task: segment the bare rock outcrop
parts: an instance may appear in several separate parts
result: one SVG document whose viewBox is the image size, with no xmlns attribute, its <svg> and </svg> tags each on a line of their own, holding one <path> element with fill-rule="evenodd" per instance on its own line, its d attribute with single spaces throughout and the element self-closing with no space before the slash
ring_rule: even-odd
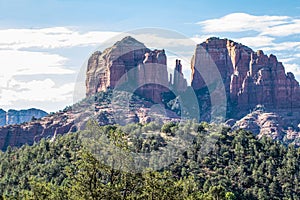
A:
<svg viewBox="0 0 300 200">
<path fill-rule="evenodd" d="M 281 112 L 280 115 L 277 113 L 258 109 L 248 114 L 239 120 L 235 121 L 234 125 L 230 125 L 234 129 L 244 129 L 250 131 L 256 135 L 259 139 L 266 136 L 272 138 L 272 139 L 281 141 L 286 144 L 293 143 L 295 146 L 300 147 L 300 141 L 299 143 L 300 135 L 300 127 L 293 125 L 293 123 L 285 121 L 288 117 L 289 113 L 287 112 Z"/>
<path fill-rule="evenodd" d="M 117 42 L 111 47 L 104 50 L 103 52 L 97 51 L 89 58 L 87 67 L 86 78 L 86 91 L 87 97 L 101 91 L 104 91 L 108 88 L 114 88 L 120 79 L 126 72 L 135 67 L 139 64 L 143 62 L 146 53 L 151 51 L 142 43 L 129 36 Z"/>
</svg>

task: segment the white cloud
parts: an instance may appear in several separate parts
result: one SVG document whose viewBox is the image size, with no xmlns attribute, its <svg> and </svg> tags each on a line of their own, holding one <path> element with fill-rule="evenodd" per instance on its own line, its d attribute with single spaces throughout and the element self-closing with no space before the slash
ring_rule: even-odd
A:
<svg viewBox="0 0 300 200">
<path fill-rule="evenodd" d="M 284 71 L 289 72 L 294 72 L 292 73 L 296 76 L 299 76 L 300 74 L 300 66 L 298 64 L 292 63 L 294 64 L 286 64 L 284 65 L 286 70 Z"/>
<path fill-rule="evenodd" d="M 50 111 L 49 110 L 54 101 L 58 105 L 62 104 L 66 105 L 67 104 L 62 102 L 72 102 L 72 93 L 69 93 L 74 90 L 74 84 L 66 82 L 57 88 L 54 81 L 50 79 L 46 79 L 42 81 L 34 80 L 28 82 L 16 81 L 13 77 L 18 75 L 22 76 L 23 75 L 61 75 L 63 79 L 65 74 L 75 74 L 75 71 L 67 68 L 64 66 L 68 60 L 68 59 L 57 54 L 53 54 L 42 52 L 35 52 L 15 50 L 0 50 L 0 65 L 1 69 L 0 82 L 0 108 L 15 108 L 16 104 L 19 104 L 19 108 L 25 108 L 30 104 L 29 102 L 40 102 L 40 108 Z M 32 103 L 33 108 L 35 103 Z M 28 102 L 24 104 L 23 102 Z"/>
<path fill-rule="evenodd" d="M 298 19 L 294 19 L 289 22 L 288 23 L 288 20 L 286 24 L 282 24 L 277 26 L 268 27 L 260 34 L 264 35 L 279 36 L 287 36 L 295 34 L 299 34 L 300 32 L 300 20 Z"/>
<path fill-rule="evenodd" d="M 183 69 L 182 69 L 184 76 L 185 80 L 186 78 L 187 80 L 188 85 L 190 85 L 191 77 L 191 72 L 190 68 L 191 64 L 191 58 L 189 57 L 180 56 L 176 55 L 171 55 L 167 54 L 167 56 L 168 72 L 173 74 L 174 72 L 175 65 L 176 61 L 176 59 L 180 59 Z"/>
<path fill-rule="evenodd" d="M 0 94 L 0 107 L 4 107 L 6 106 L 13 105 L 13 102 L 18 101 L 41 101 L 50 102 L 71 101 L 73 92 L 74 88 L 74 83 L 70 83 L 64 84 L 58 87 L 54 84 L 56 83 L 50 79 L 46 79 L 41 81 L 34 80 L 27 82 L 19 81 L 12 79 L 7 85 L 7 87 L 3 88 Z"/>
<path fill-rule="evenodd" d="M 214 37 L 214 35 L 210 34 L 206 34 L 204 35 L 196 35 L 191 38 L 191 39 L 197 43 L 197 44 L 207 41 L 205 40 L 211 37 Z"/>
<path fill-rule="evenodd" d="M 252 15 L 245 13 L 231 13 L 220 18 L 207 20 L 198 22 L 199 25 L 202 26 L 203 31 L 209 33 L 232 32 L 255 31 L 261 35 L 266 36 L 264 35 L 273 36 L 286 36 L 298 34 L 300 33 L 300 19 L 296 19 L 288 16 L 272 16 L 266 15 L 258 16 Z"/>
<path fill-rule="evenodd" d="M 52 74 L 60 75 L 67 74 L 72 74 L 76 72 L 72 70 L 65 68 L 64 65 L 67 60 L 67 58 L 61 56 L 56 54 L 52 54 L 41 52 L 34 52 L 14 50 L 0 50 L 0 63 L 1 71 L 0 82 L 0 86 L 5 86 L 12 77 L 16 75 L 23 75 Z"/>
<path fill-rule="evenodd" d="M 256 36 L 252 37 L 244 37 L 236 39 L 232 39 L 235 41 L 243 44 L 250 47 L 254 48 L 258 48 L 265 47 L 273 45 L 273 42 L 275 38 L 264 36 Z"/>
<path fill-rule="evenodd" d="M 8 29 L 0 30 L 0 49 L 10 49 L 35 48 L 49 49 L 58 48 L 79 46 L 96 45 L 118 34 L 117 32 L 96 31 L 92 31 L 83 33 L 64 27 L 50 27 L 52 28 L 34 29 Z"/>
<path fill-rule="evenodd" d="M 296 58 L 291 57 L 289 58 L 281 58 L 280 61 L 281 62 L 285 64 L 295 60 Z"/>
<path fill-rule="evenodd" d="M 266 50 L 271 51 L 283 51 L 281 52 L 288 51 L 295 51 L 295 52 L 300 50 L 300 42 L 295 41 L 295 42 L 293 41 L 291 42 L 286 42 L 274 43 L 273 42 L 271 46 L 266 48 Z"/>
<path fill-rule="evenodd" d="M 20 74 L 32 75 L 33 74 L 67 74 L 74 73 L 74 71 L 67 69 L 63 68 L 64 64 L 68 59 L 57 54 L 52 54 L 41 52 L 20 51 L 16 50 L 0 50 L 0 65 L 3 70 L 2 72 L 5 73 L 17 75 Z"/>
<path fill-rule="evenodd" d="M 285 24 L 289 19 L 290 21 L 290 17 L 286 16 L 270 16 L 266 15 L 262 16 L 256 16 L 244 13 L 232 13 L 217 19 L 211 19 L 203 21 L 198 22 L 197 24 L 201 25 L 203 29 L 204 32 L 231 32 L 254 31 L 261 32 L 263 31 L 267 28 Z"/>
</svg>

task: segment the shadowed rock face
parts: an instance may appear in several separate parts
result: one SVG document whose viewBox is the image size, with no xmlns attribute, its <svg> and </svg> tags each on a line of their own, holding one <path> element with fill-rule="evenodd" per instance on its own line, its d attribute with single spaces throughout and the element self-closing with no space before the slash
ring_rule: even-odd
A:
<svg viewBox="0 0 300 200">
<path fill-rule="evenodd" d="M 260 50 L 256 52 L 245 46 L 227 39 L 211 38 L 197 46 L 192 61 L 192 86 L 195 90 L 206 87 L 205 77 L 201 76 L 216 76 L 216 74 L 210 73 L 212 74 L 207 73 L 214 64 L 217 67 L 224 84 L 229 105 L 229 109 L 233 109 L 236 118 L 244 115 L 256 106 L 256 105 L 261 104 L 270 109 L 290 109 L 291 111 L 296 108 L 300 108 L 300 91 L 299 84 L 291 72 L 285 73 L 285 69 L 281 62 L 278 62 L 276 56 L 272 55 L 267 56 Z"/>
</svg>

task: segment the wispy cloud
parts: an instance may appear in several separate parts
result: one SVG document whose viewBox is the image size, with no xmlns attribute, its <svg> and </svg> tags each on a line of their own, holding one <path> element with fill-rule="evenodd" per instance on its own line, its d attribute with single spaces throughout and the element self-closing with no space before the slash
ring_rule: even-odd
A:
<svg viewBox="0 0 300 200">
<path fill-rule="evenodd" d="M 0 64 L 2 71 L 2 76 L 0 76 L 0 88 L 5 87 L 7 83 L 13 76 L 18 75 L 38 75 L 36 74 L 53 75 L 73 74 L 76 72 L 63 66 L 68 59 L 64 57 L 57 54 L 51 54 L 43 52 L 36 52 L 13 50 L 0 50 Z"/>
<path fill-rule="evenodd" d="M 27 101 L 52 102 L 56 102 L 65 101 L 71 98 L 73 93 L 74 87 L 74 83 L 70 83 L 64 84 L 58 87 L 53 80 L 47 78 L 47 79 L 39 81 L 37 80 L 27 81 L 29 82 L 18 81 L 14 79 L 10 80 L 6 87 L 1 89 L 0 98 L 0 106 L 3 107 L 13 105 L 13 102 L 18 101 Z"/>
<path fill-rule="evenodd" d="M 246 37 L 245 37 L 234 39 L 232 40 L 234 40 L 245 45 L 250 46 L 254 48 L 258 48 L 267 47 L 273 44 L 273 41 L 276 39 L 272 37 L 262 36 L 258 35 L 260 36 Z"/>
<path fill-rule="evenodd" d="M 270 27 L 272 27 L 286 24 L 291 18 L 287 16 L 270 16 L 266 15 L 262 16 L 256 16 L 244 13 L 232 13 L 223 17 L 215 19 L 211 19 L 203 21 L 198 22 L 197 24 L 201 25 L 204 32 L 211 32 L 215 33 L 220 32 L 233 32 L 250 31 L 254 31 L 261 32 Z"/>
<path fill-rule="evenodd" d="M 24 101 L 29 102 L 44 102 L 44 109 L 50 104 L 54 102 L 72 102 L 72 92 L 74 89 L 74 84 L 65 82 L 61 85 L 57 85 L 54 81 L 48 78 L 42 80 L 20 81 L 15 80 L 13 76 L 21 75 L 19 76 L 25 75 L 29 76 L 34 75 L 59 75 L 63 76 L 69 74 L 73 74 L 76 72 L 63 66 L 68 59 L 57 54 L 52 54 L 41 52 L 34 52 L 14 50 L 0 50 L 0 64 L 2 72 L 0 78 L 0 108 L 15 108 L 15 102 L 20 102 Z"/>
<path fill-rule="evenodd" d="M 292 73 L 296 76 L 299 76 L 300 74 L 300 66 L 298 64 L 292 63 L 294 64 L 285 64 L 286 72 L 294 72 Z"/>
<path fill-rule="evenodd" d="M 276 26 L 272 26 L 266 27 L 261 34 L 263 35 L 278 36 L 287 36 L 291 35 L 298 34 L 300 33 L 300 20 L 298 19 L 295 19 L 291 20 L 287 20 L 285 24 L 283 24 Z"/>
<path fill-rule="evenodd" d="M 46 49 L 61 48 L 65 48 L 77 46 L 97 45 L 102 42 L 118 34 L 117 32 L 96 31 L 82 32 L 77 31 L 69 28 L 63 27 L 50 27 L 52 28 L 34 29 L 10 29 L 0 30 L 0 49 L 13 49 L 36 48 Z"/>
<path fill-rule="evenodd" d="M 288 16 L 275 16 L 277 15 L 272 16 L 266 15 L 258 16 L 252 15 L 245 13 L 234 13 L 226 15 L 220 18 L 201 21 L 197 23 L 201 26 L 203 31 L 208 33 L 233 32 L 254 31 L 261 35 L 274 36 L 286 36 L 298 34 L 300 33 L 300 19 L 296 19 Z"/>
</svg>

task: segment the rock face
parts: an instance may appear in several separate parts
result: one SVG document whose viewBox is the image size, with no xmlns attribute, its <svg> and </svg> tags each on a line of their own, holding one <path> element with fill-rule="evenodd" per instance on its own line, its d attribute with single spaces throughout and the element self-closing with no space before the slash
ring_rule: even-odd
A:
<svg viewBox="0 0 300 200">
<path fill-rule="evenodd" d="M 30 122 L 33 117 L 37 119 L 46 116 L 48 113 L 39 109 L 38 109 L 30 108 L 32 109 L 22 110 L 13 110 L 11 109 L 6 112 L 5 111 L 1 109 L 0 112 L 0 126 L 3 126 L 9 124 L 20 124 L 24 122 Z"/>
<path fill-rule="evenodd" d="M 108 88 L 114 88 L 122 84 L 122 82 L 130 81 L 133 85 L 134 91 L 131 91 L 137 93 L 156 102 L 161 100 L 160 93 L 167 91 L 168 84 L 167 59 L 164 50 L 155 50 L 151 51 L 150 49 L 146 48 L 144 44 L 129 36 L 128 36 L 102 52 L 96 52 L 89 58 L 87 70 L 86 88 L 87 86 L 86 95 L 90 96 L 100 91 L 104 91 Z"/>
<path fill-rule="evenodd" d="M 229 107 L 237 117 L 240 117 L 259 104 L 263 104 L 266 108 L 277 109 L 287 109 L 292 110 L 300 107 L 300 87 L 294 76 L 291 72 L 286 73 L 283 64 L 277 60 L 276 56 L 272 55 L 267 56 L 260 50 L 256 52 L 245 46 L 227 39 L 211 38 L 198 45 L 192 60 L 192 87 L 197 90 L 206 87 L 208 82 L 215 76 L 220 76 L 224 84 L 229 105 Z M 213 70 L 214 66 L 218 70 Z"/>
<path fill-rule="evenodd" d="M 161 94 L 168 91 L 168 84 L 167 59 L 164 50 L 155 50 L 146 53 L 144 59 L 142 63 L 138 64 L 137 68 L 135 68 L 134 73 L 127 73 L 130 75 L 132 74 L 136 78 L 130 77 L 127 79 L 136 80 L 136 89 L 137 87 L 136 93 L 146 98 L 158 103 L 161 103 L 161 98 L 162 100 Z"/>
</svg>

